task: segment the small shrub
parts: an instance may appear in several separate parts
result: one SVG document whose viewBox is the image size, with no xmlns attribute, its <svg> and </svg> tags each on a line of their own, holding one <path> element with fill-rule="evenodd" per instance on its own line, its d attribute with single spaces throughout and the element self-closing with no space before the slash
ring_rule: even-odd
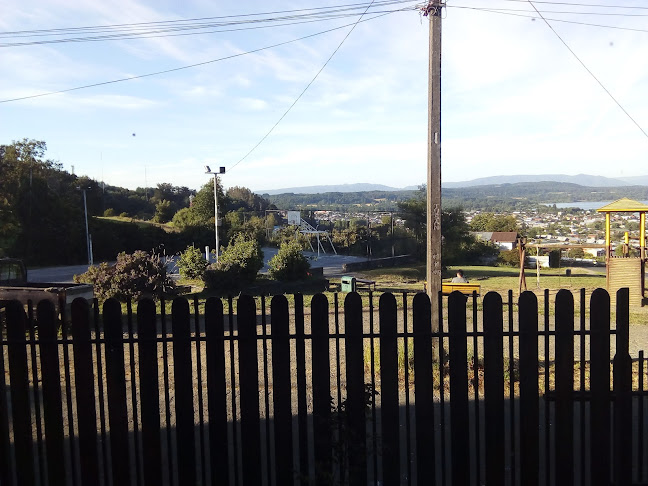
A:
<svg viewBox="0 0 648 486">
<path fill-rule="evenodd" d="M 208 264 L 207 260 L 203 256 L 201 251 L 192 245 L 186 247 L 185 251 L 180 253 L 177 263 L 180 275 L 185 278 L 194 279 L 198 278 L 202 279 Z"/>
<path fill-rule="evenodd" d="M 104 217 L 112 217 L 116 214 L 114 209 L 112 208 L 107 208 L 104 212 Z"/>
<path fill-rule="evenodd" d="M 118 215 L 123 218 L 128 218 L 129 216 L 127 212 L 123 212 Z"/>
<path fill-rule="evenodd" d="M 117 256 L 117 262 L 111 266 L 105 263 L 95 266 L 91 266 L 86 273 L 74 277 L 75 282 L 93 283 L 96 297 L 101 301 L 112 297 L 123 302 L 147 296 L 158 297 L 167 292 L 172 292 L 175 287 L 174 282 L 168 277 L 165 265 L 157 254 L 150 254 L 144 251 L 138 250 L 131 254 L 123 252 Z"/>
<path fill-rule="evenodd" d="M 264 262 L 263 253 L 258 242 L 255 240 L 247 239 L 244 234 L 238 234 L 222 252 L 219 258 L 218 264 L 211 266 L 205 273 L 204 280 L 207 288 L 229 290 L 240 288 L 242 285 L 254 282 L 259 271 L 263 266 Z"/>
<path fill-rule="evenodd" d="M 298 280 L 305 279 L 308 275 L 308 271 L 310 268 L 310 264 L 302 252 L 302 247 L 300 243 L 294 240 L 287 243 L 282 243 L 276 255 L 269 261 L 269 273 L 271 277 L 277 280 L 284 281 Z"/>
<path fill-rule="evenodd" d="M 512 250 L 504 250 L 500 252 L 497 258 L 497 263 L 500 265 L 515 267 L 519 267 L 520 263 L 519 252 L 517 248 Z"/>
</svg>

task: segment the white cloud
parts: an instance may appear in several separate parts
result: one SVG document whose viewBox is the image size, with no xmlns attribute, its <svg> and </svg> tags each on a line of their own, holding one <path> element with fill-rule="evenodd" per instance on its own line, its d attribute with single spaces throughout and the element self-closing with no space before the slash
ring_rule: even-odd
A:
<svg viewBox="0 0 648 486">
<path fill-rule="evenodd" d="M 252 111 L 257 111 L 264 110 L 268 108 L 268 104 L 265 100 L 253 98 L 242 98 L 237 102 L 242 109 Z"/>
</svg>

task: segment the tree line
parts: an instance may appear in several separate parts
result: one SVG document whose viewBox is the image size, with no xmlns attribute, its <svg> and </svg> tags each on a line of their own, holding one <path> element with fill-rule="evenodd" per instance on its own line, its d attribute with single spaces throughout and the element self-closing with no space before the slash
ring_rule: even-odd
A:
<svg viewBox="0 0 648 486">
<path fill-rule="evenodd" d="M 83 191 L 86 195 L 89 228 L 93 241 L 93 252 L 97 260 L 114 260 L 118 253 L 140 250 L 178 253 L 192 244 L 197 248 L 214 245 L 214 194 L 212 181 L 207 182 L 198 191 L 166 183 L 150 188 L 128 189 L 104 184 L 89 177 L 72 174 L 64 170 L 61 164 L 46 157 L 46 142 L 25 139 L 0 147 L 0 256 L 22 257 L 30 265 L 81 263 L 86 259 L 86 247 Z M 397 194 L 378 191 L 363 193 L 333 193 L 319 196 L 331 204 L 339 204 L 344 209 L 360 201 L 371 200 L 391 207 L 403 224 L 394 224 L 393 216 L 384 215 L 380 222 L 357 218 L 333 222 L 309 220 L 313 226 L 327 231 L 338 252 L 373 257 L 412 254 L 425 258 L 425 187 L 417 191 L 401 191 Z M 219 183 L 217 195 L 222 223 L 218 226 L 223 247 L 241 235 L 260 244 L 279 246 L 289 240 L 298 240 L 304 248 L 318 244 L 283 222 L 274 200 L 287 205 L 294 195 L 265 198 L 244 187 L 232 187 L 225 191 Z M 442 216 L 443 258 L 446 263 L 475 262 L 492 257 L 496 250 L 470 236 L 471 231 L 517 231 L 515 218 L 484 214 L 469 225 L 462 209 L 458 206 L 444 208 Z M 292 200 L 295 205 L 284 209 L 299 209 L 299 204 Z"/>
</svg>

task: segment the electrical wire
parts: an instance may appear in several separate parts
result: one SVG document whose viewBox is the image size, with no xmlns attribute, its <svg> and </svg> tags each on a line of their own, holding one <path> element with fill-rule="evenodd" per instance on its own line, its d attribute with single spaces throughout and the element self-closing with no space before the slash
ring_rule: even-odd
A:
<svg viewBox="0 0 648 486">
<path fill-rule="evenodd" d="M 634 118 L 630 114 L 612 94 L 579 57 L 553 27 L 543 16 L 534 4 L 532 0 L 528 0 L 528 2 L 534 9 L 540 17 L 550 29 L 581 65 L 599 85 L 614 102 L 623 112 L 639 129 L 648 139 L 648 134 Z"/>
<path fill-rule="evenodd" d="M 648 10 L 648 7 L 632 6 L 627 6 L 612 4 L 591 4 L 568 2 L 542 1 L 534 1 L 535 4 L 563 5 L 570 6 L 595 7 L 607 8 L 628 9 Z M 520 3 L 527 3 L 528 0 L 501 0 L 504 1 Z"/>
<path fill-rule="evenodd" d="M 264 136 L 260 139 L 258 143 L 251 148 L 247 153 L 232 166 L 230 167 L 229 171 L 230 171 L 240 164 L 262 144 L 292 109 L 315 81 L 331 60 L 339 50 L 362 19 L 373 3 L 372 1 L 360 18 L 356 21 L 348 32 L 323 65 L 295 100 L 287 109 L 277 121 Z M 386 14 L 373 17 L 374 18 L 385 16 Z"/>
<path fill-rule="evenodd" d="M 634 14 L 621 13 L 611 12 L 597 12 L 575 11 L 566 11 L 546 10 L 542 10 L 543 15 L 544 14 L 577 15 L 598 16 L 628 17 L 647 17 L 648 13 Z M 513 12 L 531 12 L 527 9 L 520 9 L 500 8 L 488 7 L 487 9 L 492 11 Z"/>
<path fill-rule="evenodd" d="M 301 23 L 331 20 L 362 15 L 358 10 L 368 4 L 352 4 L 345 6 L 296 10 L 263 14 L 248 14 L 235 16 L 211 17 L 184 20 L 151 22 L 131 24 L 117 24 L 110 26 L 97 26 L 27 31 L 0 32 L 0 39 L 15 39 L 77 35 L 77 37 L 71 37 L 3 43 L 0 47 L 16 47 L 56 43 L 77 42 L 94 42 L 99 41 L 204 34 L 261 28 L 257 24 L 266 24 L 262 27 L 279 27 Z M 386 0 L 376 3 L 373 7 L 401 6 L 398 11 L 415 9 L 415 6 L 408 7 L 403 5 L 414 4 L 416 0 Z M 260 16 L 287 12 L 291 15 L 286 15 L 256 18 Z M 396 11 L 392 10 L 372 10 L 372 14 L 384 13 Z M 195 31 L 172 34 L 168 32 Z M 238 27 L 247 24 L 248 27 Z M 239 28 L 227 29 L 234 26 Z M 85 34 L 81 38 L 78 34 Z"/>
<path fill-rule="evenodd" d="M 248 55 L 281 46 L 293 43 L 328 33 L 351 26 L 355 27 L 358 23 L 367 22 L 388 15 L 394 12 L 379 14 L 369 18 L 364 19 L 360 18 L 355 23 L 351 23 L 329 29 L 286 41 L 248 51 L 210 60 L 160 71 L 95 83 L 54 91 L 8 99 L 0 100 L 0 104 L 36 98 L 86 89 L 101 86 L 113 84 L 180 71 Z"/>
<path fill-rule="evenodd" d="M 303 9 L 286 10 L 256 13 L 221 16 L 216 16 L 174 20 L 154 21 L 134 23 L 116 24 L 112 24 L 97 26 L 74 27 L 47 29 L 0 32 L 0 34 L 12 34 L 68 31 L 75 31 L 89 29 L 104 29 L 140 26 L 150 25 L 165 24 L 221 19 L 242 18 L 265 15 L 270 15 L 301 12 L 307 12 L 325 10 L 332 10 L 349 7 L 364 8 L 369 4 L 368 3 L 359 3 L 347 4 L 323 7 L 315 7 Z M 408 3 L 409 0 L 384 0 L 382 1 L 373 2 L 373 5 L 377 6 Z"/>
<path fill-rule="evenodd" d="M 602 28 L 635 32 L 648 32 L 648 29 L 644 29 L 634 28 L 592 23 L 562 19 L 550 18 L 545 17 L 545 19 L 549 21 L 578 25 Z M 538 19 L 538 16 L 529 11 L 530 15 L 527 15 L 490 9 L 486 8 L 454 5 L 447 8 L 452 8 L 470 10 L 517 17 L 533 19 Z M 526 2 L 529 0 L 523 0 Z"/>
<path fill-rule="evenodd" d="M 50 44 L 93 42 L 106 41 L 159 38 L 200 35 L 261 29 L 282 27 L 303 24 L 333 20 L 352 17 L 360 14 L 339 14 L 305 20 L 297 20 L 290 22 L 283 20 L 280 24 L 262 25 L 255 25 L 244 27 L 226 29 L 222 28 L 215 30 L 201 30 L 206 28 L 202 26 L 195 26 L 182 29 L 170 29 L 128 34 L 124 33 L 105 35 L 93 37 L 84 37 L 44 40 L 24 42 L 0 43 L 0 48 L 28 46 Z M 389 13 L 401 12 L 416 9 L 416 7 L 410 7 L 390 10 L 372 11 L 372 14 Z M 200 30 L 199 32 L 183 32 L 170 34 L 165 32 L 172 32 L 179 30 Z"/>
</svg>

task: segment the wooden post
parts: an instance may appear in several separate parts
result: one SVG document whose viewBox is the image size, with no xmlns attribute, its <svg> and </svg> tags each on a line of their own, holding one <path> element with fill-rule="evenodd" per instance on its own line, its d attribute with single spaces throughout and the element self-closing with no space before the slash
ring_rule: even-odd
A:
<svg viewBox="0 0 648 486">
<path fill-rule="evenodd" d="M 606 211 L 605 216 L 605 228 L 606 236 L 605 240 L 606 260 L 606 282 L 609 291 L 610 275 L 610 268 L 611 246 L 610 223 L 610 213 Z"/>
<path fill-rule="evenodd" d="M 642 260 L 646 261 L 646 240 L 645 236 L 646 224 L 646 212 L 642 212 L 640 215 L 640 255 Z"/>
<path fill-rule="evenodd" d="M 427 177 L 427 290 L 431 304 L 431 325 L 433 333 L 439 331 L 439 321 L 438 296 L 441 289 L 442 264 L 441 259 L 441 91 L 441 12 L 442 4 L 437 0 L 431 0 L 425 10 L 425 14 L 429 16 L 429 63 L 428 106 L 428 154 Z M 439 352 L 439 344 L 436 338 L 433 345 L 433 359 L 438 362 Z"/>
<path fill-rule="evenodd" d="M 524 264 L 526 254 L 526 238 L 518 238 L 518 247 L 520 264 L 519 285 L 519 292 L 521 295 L 523 288 L 526 292 L 527 288 L 525 275 Z"/>
</svg>

